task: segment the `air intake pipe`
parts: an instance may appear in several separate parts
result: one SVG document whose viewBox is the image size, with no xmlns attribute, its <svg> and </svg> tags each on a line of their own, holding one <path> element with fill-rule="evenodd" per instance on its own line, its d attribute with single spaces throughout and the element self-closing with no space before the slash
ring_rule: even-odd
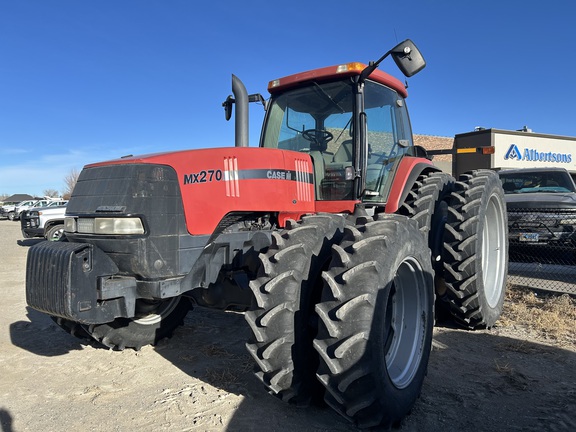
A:
<svg viewBox="0 0 576 432">
<path fill-rule="evenodd" d="M 240 79 L 234 75 L 232 75 L 232 90 L 235 100 L 236 109 L 235 120 L 235 147 L 248 147 L 249 143 L 249 99 L 247 91 L 244 85 Z"/>
</svg>

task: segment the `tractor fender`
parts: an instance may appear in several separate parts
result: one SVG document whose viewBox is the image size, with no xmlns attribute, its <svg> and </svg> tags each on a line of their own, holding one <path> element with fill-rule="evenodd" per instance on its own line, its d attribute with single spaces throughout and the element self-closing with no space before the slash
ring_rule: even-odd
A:
<svg viewBox="0 0 576 432">
<path fill-rule="evenodd" d="M 408 196 L 412 186 L 420 174 L 427 172 L 440 172 L 441 170 L 432 164 L 430 160 L 423 158 L 410 157 L 406 156 L 401 160 L 396 170 L 388 198 L 385 208 L 385 213 L 395 213 Z"/>
</svg>

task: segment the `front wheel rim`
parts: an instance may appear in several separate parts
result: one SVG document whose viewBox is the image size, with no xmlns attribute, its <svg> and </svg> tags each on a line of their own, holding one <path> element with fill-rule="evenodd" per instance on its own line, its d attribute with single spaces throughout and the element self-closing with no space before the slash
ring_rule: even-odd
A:
<svg viewBox="0 0 576 432">
<path fill-rule="evenodd" d="M 153 325 L 160 322 L 171 314 L 177 306 L 180 300 L 180 297 L 175 297 L 165 300 L 155 301 L 141 300 L 136 303 L 136 315 L 140 317 L 134 320 L 134 322 L 143 325 Z"/>
</svg>

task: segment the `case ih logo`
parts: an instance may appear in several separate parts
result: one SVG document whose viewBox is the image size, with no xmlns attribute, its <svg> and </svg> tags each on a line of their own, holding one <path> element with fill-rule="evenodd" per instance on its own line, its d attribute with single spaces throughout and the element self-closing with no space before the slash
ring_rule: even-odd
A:
<svg viewBox="0 0 576 432">
<path fill-rule="evenodd" d="M 572 155 L 567 153 L 544 152 L 535 150 L 536 149 L 525 148 L 523 153 L 516 144 L 511 144 L 504 157 L 505 160 L 514 159 L 518 160 L 547 162 L 558 163 L 572 163 Z"/>
</svg>

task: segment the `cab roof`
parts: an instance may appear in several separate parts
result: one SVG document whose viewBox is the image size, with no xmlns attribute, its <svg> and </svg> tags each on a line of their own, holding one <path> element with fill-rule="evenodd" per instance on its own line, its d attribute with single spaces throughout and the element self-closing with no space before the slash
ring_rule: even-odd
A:
<svg viewBox="0 0 576 432">
<path fill-rule="evenodd" d="M 318 82 L 354 76 L 359 76 L 363 70 L 368 66 L 363 63 L 356 62 L 320 68 L 291 75 L 268 82 L 268 90 L 271 95 L 299 85 L 314 81 Z M 407 92 L 403 83 L 396 78 L 376 68 L 369 76 L 369 79 L 391 88 L 395 90 L 404 97 L 407 97 Z"/>
</svg>

